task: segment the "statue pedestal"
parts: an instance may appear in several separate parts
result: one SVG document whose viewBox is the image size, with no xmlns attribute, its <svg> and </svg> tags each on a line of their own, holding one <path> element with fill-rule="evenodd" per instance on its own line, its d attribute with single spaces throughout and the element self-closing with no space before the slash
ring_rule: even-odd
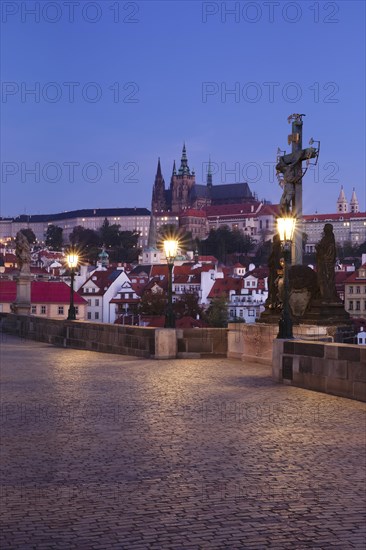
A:
<svg viewBox="0 0 366 550">
<path fill-rule="evenodd" d="M 30 272 L 25 271 L 20 273 L 16 279 L 17 285 L 17 291 L 16 300 L 11 305 L 12 312 L 16 314 L 25 315 L 29 315 L 31 308 L 31 284 L 32 276 Z"/>
<path fill-rule="evenodd" d="M 338 301 L 330 302 L 325 302 L 320 299 L 312 300 L 309 308 L 302 317 L 301 322 L 305 324 L 320 325 L 346 325 L 350 324 L 350 315 L 345 311 L 343 303 Z"/>
</svg>

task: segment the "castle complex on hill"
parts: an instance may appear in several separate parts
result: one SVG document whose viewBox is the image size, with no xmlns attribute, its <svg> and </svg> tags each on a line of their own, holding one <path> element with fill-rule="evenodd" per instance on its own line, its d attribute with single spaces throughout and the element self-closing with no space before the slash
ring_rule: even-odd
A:
<svg viewBox="0 0 366 550">
<path fill-rule="evenodd" d="M 165 182 L 163 177 L 159 158 L 152 195 L 152 214 L 163 212 L 179 213 L 183 210 L 190 208 L 199 210 L 212 205 L 234 204 L 252 202 L 256 200 L 251 191 L 247 183 L 239 183 L 219 185 L 213 185 L 211 166 L 209 161 L 206 184 L 196 184 L 195 172 L 189 168 L 185 144 L 183 146 L 180 168 L 177 171 L 175 160 L 173 166 L 169 189 L 165 189 Z"/>
<path fill-rule="evenodd" d="M 184 144 L 179 169 L 174 162 L 169 187 L 166 188 L 159 158 L 152 191 L 151 212 L 145 208 L 111 208 L 78 210 L 54 214 L 24 215 L 14 218 L 0 218 L 0 246 L 12 241 L 20 229 L 31 228 L 38 242 L 44 244 L 47 228 L 53 224 L 62 228 L 64 241 L 67 245 L 70 234 L 77 225 L 98 231 L 106 217 L 111 224 L 119 224 L 121 231 L 136 231 L 139 235 L 139 247 L 145 250 L 156 248 L 159 229 L 164 225 L 174 225 L 191 234 L 193 238 L 205 239 L 210 230 L 225 226 L 242 231 L 256 242 L 272 239 L 276 229 L 276 218 L 279 214 L 279 205 L 272 205 L 265 201 L 259 201 L 250 189 L 247 183 L 215 184 L 209 162 L 205 185 L 196 183 L 195 172 L 189 167 L 186 149 Z M 366 241 L 366 212 L 360 212 L 359 203 L 354 188 L 350 200 L 347 201 L 342 185 L 335 209 L 331 214 L 312 214 L 304 215 L 302 221 L 302 231 L 307 234 L 306 252 L 314 252 L 316 243 L 320 240 L 325 223 L 332 223 L 336 240 L 340 244 L 347 242 L 356 245 Z"/>
</svg>

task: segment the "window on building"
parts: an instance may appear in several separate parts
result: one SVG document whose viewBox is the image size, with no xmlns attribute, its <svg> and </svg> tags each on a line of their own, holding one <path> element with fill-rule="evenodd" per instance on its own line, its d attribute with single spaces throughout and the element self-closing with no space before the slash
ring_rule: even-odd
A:
<svg viewBox="0 0 366 550">
<path fill-rule="evenodd" d="M 95 306 L 99 306 L 99 299 L 95 299 Z"/>
<path fill-rule="evenodd" d="M 64 315 L 64 306 L 58 306 L 58 315 Z"/>
<path fill-rule="evenodd" d="M 88 306 L 91 306 L 91 299 L 89 299 L 87 300 Z"/>
<path fill-rule="evenodd" d="M 356 309 L 355 307 L 356 311 L 360 311 L 361 307 L 360 309 L 360 301 L 356 301 Z"/>
<path fill-rule="evenodd" d="M 348 307 L 349 311 L 351 311 L 353 310 L 353 301 L 349 301 L 349 309 Z"/>
<path fill-rule="evenodd" d="M 239 316 L 242 317 L 243 317 L 243 311 L 241 308 L 239 311 Z"/>
<path fill-rule="evenodd" d="M 99 312 L 95 312 L 95 319 L 99 319 Z"/>
<path fill-rule="evenodd" d="M 79 307 L 77 306 L 75 306 L 75 313 L 78 314 L 79 314 Z"/>
<path fill-rule="evenodd" d="M 259 223 L 260 229 L 262 229 L 262 224 L 263 226 L 262 221 L 261 219 Z"/>
<path fill-rule="evenodd" d="M 32 305 L 31 308 L 31 312 L 32 314 L 36 314 L 37 312 L 37 306 Z"/>
<path fill-rule="evenodd" d="M 255 310 L 251 308 L 252 309 L 248 309 L 248 316 L 255 316 Z"/>
<path fill-rule="evenodd" d="M 362 293 L 361 292 L 360 286 L 356 286 L 356 293 L 358 294 Z"/>
<path fill-rule="evenodd" d="M 349 289 L 349 293 L 352 294 L 353 294 L 353 286 L 350 286 Z"/>
<path fill-rule="evenodd" d="M 88 312 L 87 315 L 87 319 L 89 319 L 90 320 L 92 316 L 91 312 Z"/>
<path fill-rule="evenodd" d="M 41 308 L 41 314 L 46 314 L 46 306 L 42 305 Z"/>
<path fill-rule="evenodd" d="M 269 221 L 267 218 L 266 223 L 266 229 L 269 229 Z"/>
</svg>

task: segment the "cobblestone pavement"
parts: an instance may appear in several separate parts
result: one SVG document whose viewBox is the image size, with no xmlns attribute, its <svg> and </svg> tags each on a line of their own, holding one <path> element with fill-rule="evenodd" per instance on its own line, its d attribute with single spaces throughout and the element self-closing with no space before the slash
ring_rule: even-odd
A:
<svg viewBox="0 0 366 550">
<path fill-rule="evenodd" d="M 272 383 L 268 367 L 225 359 L 153 361 L 52 347 L 3 335 L 1 345 L 2 374 L 1 411 L 2 528 L 1 549 L 146 549 L 210 549 L 365 548 L 365 405 L 358 402 Z"/>
</svg>

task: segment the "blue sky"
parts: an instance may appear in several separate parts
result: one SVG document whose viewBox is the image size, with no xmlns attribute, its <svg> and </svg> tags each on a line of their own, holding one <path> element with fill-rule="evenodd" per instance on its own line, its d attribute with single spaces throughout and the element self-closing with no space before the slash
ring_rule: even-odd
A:
<svg viewBox="0 0 366 550">
<path fill-rule="evenodd" d="M 354 186 L 362 207 L 365 211 L 365 43 L 365 2 L 230 2 L 168 1 L 128 2 L 109 1 L 64 3 L 60 2 L 2 1 L 2 120 L 1 147 L 2 167 L 0 212 L 2 216 L 56 212 L 81 208 L 149 206 L 157 161 L 160 155 L 165 182 L 169 184 L 173 160 L 179 161 L 182 145 L 185 139 L 190 167 L 195 169 L 197 183 L 203 182 L 209 154 L 214 165 L 214 183 L 246 181 L 259 196 L 278 203 L 282 191 L 272 173 L 278 148 L 287 149 L 288 115 L 295 112 L 304 113 L 304 146 L 311 137 L 322 142 L 318 167 L 310 169 L 304 179 L 304 209 L 305 213 L 334 211 L 341 183 L 349 199 Z"/>
</svg>

